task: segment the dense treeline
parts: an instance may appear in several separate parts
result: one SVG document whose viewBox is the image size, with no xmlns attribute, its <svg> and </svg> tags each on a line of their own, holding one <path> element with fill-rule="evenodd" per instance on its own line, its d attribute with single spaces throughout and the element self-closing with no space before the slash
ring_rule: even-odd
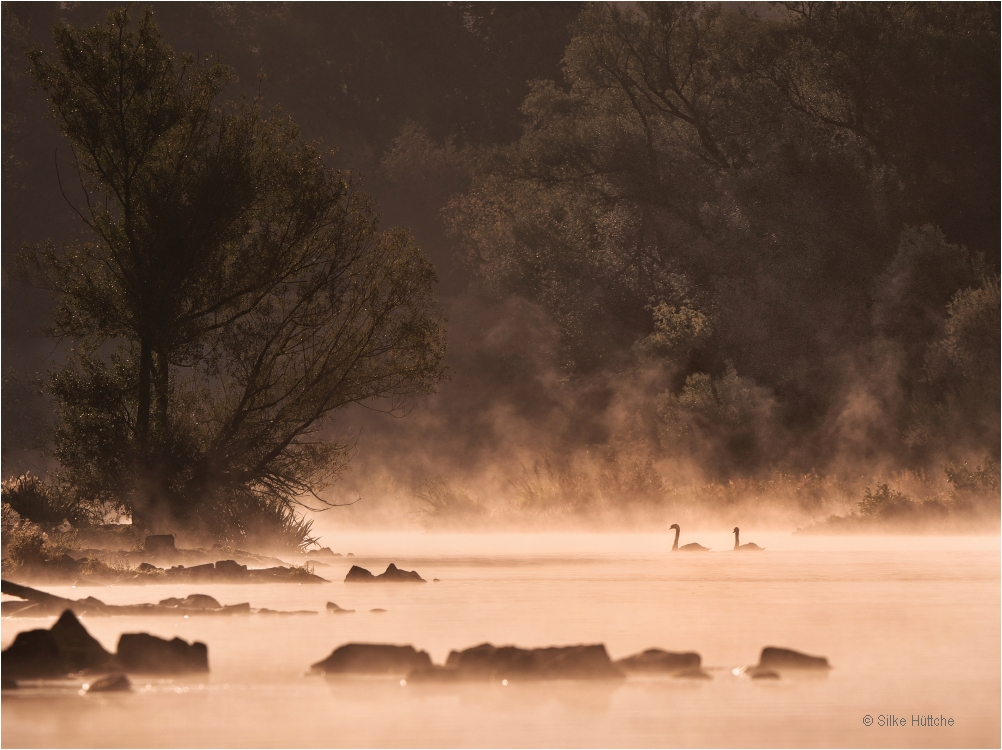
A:
<svg viewBox="0 0 1002 750">
<path fill-rule="evenodd" d="M 355 460 L 365 471 L 351 486 L 364 493 L 370 471 L 390 465 L 407 486 L 424 486 L 438 473 L 477 474 L 507 460 L 513 470 L 535 450 L 570 472 L 585 456 L 659 466 L 657 486 L 688 466 L 687 477 L 736 480 L 815 470 L 833 475 L 902 469 L 941 473 L 942 466 L 997 466 L 999 451 L 999 7 L 988 3 L 564 4 L 188 4 L 153 5 L 166 39 L 178 50 L 210 52 L 237 72 L 224 96 L 261 96 L 295 116 L 305 136 L 339 148 L 332 164 L 362 170 L 384 224 L 410 227 L 437 271 L 439 295 L 450 321 L 449 382 L 404 421 L 351 413 L 348 424 L 365 427 Z M 53 164 L 56 134 L 40 125 L 46 97 L 32 92 L 21 53 L 26 46 L 51 47 L 51 25 L 96 23 L 110 6 L 94 4 L 4 5 L 4 262 L 25 241 L 74 239 L 76 216 L 62 202 Z M 45 370 L 35 319 L 48 315 L 49 298 L 5 285 L 4 354 L 19 365 L 4 372 L 4 426 L 4 472 L 10 474 L 16 450 L 45 439 L 50 405 L 26 395 L 23 371 Z M 63 421 L 56 430 L 66 447 L 88 425 Z M 64 399 L 78 386 L 65 376 L 52 395 Z M 65 183 L 70 154 L 56 152 Z"/>
<path fill-rule="evenodd" d="M 670 378 L 650 405 L 650 427 L 667 453 L 695 453 L 715 473 L 748 471 L 776 461 L 807 465 L 874 451 L 913 463 L 977 453 L 999 454 L 998 139 L 998 8 L 987 4 L 787 4 L 765 18 L 701 4 L 594 5 L 583 11 L 564 57 L 564 80 L 536 82 L 523 104 L 525 131 L 515 143 L 480 153 L 470 191 L 454 199 L 445 213 L 481 277 L 498 295 L 519 294 L 543 306 L 558 323 L 567 371 L 583 374 L 611 367 L 627 371 L 649 357 L 665 364 Z M 870 402 L 864 424 L 852 413 L 862 399 Z"/>
</svg>

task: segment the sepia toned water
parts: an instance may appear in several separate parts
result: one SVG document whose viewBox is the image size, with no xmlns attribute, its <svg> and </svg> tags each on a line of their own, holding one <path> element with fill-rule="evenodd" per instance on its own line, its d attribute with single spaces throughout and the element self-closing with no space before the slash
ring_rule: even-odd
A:
<svg viewBox="0 0 1002 750">
<path fill-rule="evenodd" d="M 45 590 L 75 599 L 93 595 L 109 603 L 153 602 L 166 597 L 206 592 L 225 604 L 249 601 L 253 607 L 317 610 L 317 616 L 82 618 L 87 629 L 110 651 L 122 632 L 144 631 L 208 643 L 211 674 L 164 681 L 137 677 L 131 694 L 79 695 L 77 685 L 3 692 L 2 746 L 208 747 L 531 746 L 575 747 L 722 746 L 998 747 L 1000 743 L 1000 547 L 998 537 L 800 537 L 747 531 L 741 537 L 769 548 L 762 554 L 731 554 L 732 535 L 683 531 L 682 544 L 695 540 L 718 551 L 702 554 L 668 554 L 672 537 L 662 534 L 403 534 L 355 533 L 325 537 L 322 543 L 357 555 L 316 572 L 337 582 L 323 585 L 184 585 Z M 398 679 L 328 679 L 307 675 L 308 666 L 347 641 L 412 644 L 442 663 L 450 650 L 489 642 L 527 647 L 602 642 L 614 660 L 650 647 L 699 651 L 713 681 L 631 677 L 614 683 L 565 682 L 456 685 L 401 685 Z M 826 677 L 756 681 L 733 675 L 732 669 L 754 663 L 767 644 L 827 656 L 834 667 Z M 442 581 L 423 585 L 346 585 L 341 581 L 353 561 L 379 573 L 390 562 Z M 21 630 L 51 626 L 48 620 L 3 620 L 3 647 Z M 913 714 L 954 719 L 952 728 L 911 726 Z M 328 600 L 357 613 L 338 616 L 323 613 Z M 880 726 L 891 716 L 906 718 L 906 726 Z"/>
</svg>

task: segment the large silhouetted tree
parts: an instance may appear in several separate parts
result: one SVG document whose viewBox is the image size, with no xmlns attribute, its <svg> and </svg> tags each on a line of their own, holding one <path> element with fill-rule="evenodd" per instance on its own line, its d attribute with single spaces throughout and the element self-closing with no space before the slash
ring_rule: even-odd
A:
<svg viewBox="0 0 1002 750">
<path fill-rule="evenodd" d="M 277 113 L 266 117 L 257 102 L 219 105 L 215 101 L 230 74 L 221 64 L 176 55 L 163 41 L 149 10 L 134 29 L 125 8 L 110 13 L 106 24 L 85 30 L 66 25 L 55 28 L 56 55 L 30 52 L 33 77 L 49 95 L 53 117 L 71 145 L 82 194 L 78 211 L 92 235 L 79 245 L 28 250 L 22 257 L 36 282 L 60 295 L 54 333 L 76 342 L 71 362 L 51 379 L 60 414 L 54 449 L 72 491 L 125 506 L 139 526 L 182 524 L 224 535 L 246 533 L 256 514 L 287 518 L 298 498 L 314 492 L 338 472 L 346 447 L 320 438 L 317 432 L 336 410 L 356 401 L 428 392 L 441 373 L 444 333 L 432 297 L 433 270 L 405 232 L 379 233 L 369 199 L 355 188 L 351 174 L 327 168 L 317 148 L 301 139 L 294 124 Z"/>
</svg>

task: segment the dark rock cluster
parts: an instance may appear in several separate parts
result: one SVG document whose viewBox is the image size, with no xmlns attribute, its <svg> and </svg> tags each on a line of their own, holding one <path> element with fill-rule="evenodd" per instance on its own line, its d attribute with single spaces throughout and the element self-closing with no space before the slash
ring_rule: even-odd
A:
<svg viewBox="0 0 1002 750">
<path fill-rule="evenodd" d="M 758 664 L 746 669 L 744 673 L 753 679 L 780 679 L 783 673 L 825 673 L 831 668 L 827 658 L 805 654 L 791 649 L 769 646 L 762 649 Z"/>
<path fill-rule="evenodd" d="M 109 653 L 86 630 L 71 610 L 65 610 L 50 630 L 38 629 L 19 633 L 12 644 L 0 655 L 3 677 L 8 680 L 56 678 L 79 672 L 110 672 L 114 674 L 129 672 L 171 674 L 208 671 L 207 646 L 199 642 L 190 644 L 178 638 L 169 641 L 144 633 L 125 633 L 120 636 L 116 654 Z M 89 688 L 93 690 L 122 689 L 120 680 L 114 688 L 111 680 L 108 685 Z"/>
<path fill-rule="evenodd" d="M 311 666 L 311 671 L 323 674 L 348 674 L 393 675 L 405 676 L 416 670 L 430 670 L 433 664 L 426 651 L 417 651 L 410 645 L 404 646 L 381 644 L 349 643 L 338 648 L 326 659 Z"/>
<path fill-rule="evenodd" d="M 173 614 L 186 616 L 199 615 L 302 614 L 316 615 L 314 611 L 280 612 L 268 609 L 252 609 L 248 602 L 231 605 L 222 605 L 210 595 L 194 594 L 183 599 L 177 598 L 165 599 L 156 604 L 109 605 L 93 597 L 77 600 L 71 600 L 56 596 L 25 586 L 4 580 L 0 585 L 2 593 L 18 597 L 25 601 L 5 601 L 0 606 L 4 617 L 43 617 L 56 615 L 64 610 L 71 610 L 77 615 L 168 615 Z"/>
<path fill-rule="evenodd" d="M 672 652 L 659 649 L 650 649 L 613 662 L 602 643 L 530 649 L 486 643 L 460 651 L 451 651 L 445 665 L 434 665 L 426 652 L 416 650 L 411 646 L 381 644 L 349 643 L 338 648 L 326 659 L 311 666 L 313 672 L 328 675 L 377 675 L 405 677 L 408 682 L 459 682 L 561 680 L 619 680 L 630 674 L 660 674 L 677 678 L 711 679 L 711 675 L 702 668 L 700 655 L 695 652 Z M 830 667 L 824 657 L 812 657 L 790 649 L 764 648 L 760 665 L 747 671 L 747 675 L 756 679 L 779 679 L 779 670 L 801 669 L 826 670 Z"/>
<path fill-rule="evenodd" d="M 366 569 L 359 566 L 353 565 L 344 579 L 344 583 L 395 582 L 409 583 L 426 582 L 416 571 L 408 571 L 399 569 L 391 562 L 385 572 L 376 576 Z"/>
</svg>

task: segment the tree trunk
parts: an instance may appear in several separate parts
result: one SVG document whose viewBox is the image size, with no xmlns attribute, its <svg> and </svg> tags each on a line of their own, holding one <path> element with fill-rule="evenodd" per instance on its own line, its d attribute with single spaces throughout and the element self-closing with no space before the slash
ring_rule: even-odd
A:
<svg viewBox="0 0 1002 750">
<path fill-rule="evenodd" d="M 155 413 L 154 429 L 162 438 L 166 438 L 168 430 L 169 382 L 169 360 L 163 353 L 158 352 L 156 358 L 156 366 L 154 371 Z"/>
<path fill-rule="evenodd" d="M 145 452 L 148 447 L 151 404 L 151 377 L 153 366 L 152 350 L 145 338 L 140 340 L 140 358 L 138 408 L 136 422 L 136 436 L 141 452 Z"/>
</svg>

